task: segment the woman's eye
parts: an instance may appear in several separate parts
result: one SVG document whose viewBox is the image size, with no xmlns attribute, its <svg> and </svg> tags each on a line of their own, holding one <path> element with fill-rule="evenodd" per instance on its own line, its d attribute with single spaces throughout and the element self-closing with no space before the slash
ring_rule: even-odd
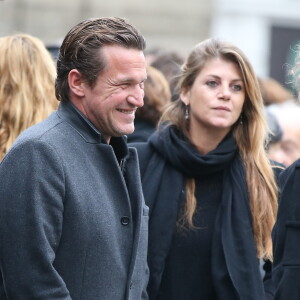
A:
<svg viewBox="0 0 300 300">
<path fill-rule="evenodd" d="M 216 87 L 217 86 L 217 82 L 215 81 L 208 81 L 206 84 L 211 87 Z"/>
<path fill-rule="evenodd" d="M 232 88 L 234 91 L 241 91 L 242 90 L 242 86 L 240 85 L 233 85 Z"/>
</svg>

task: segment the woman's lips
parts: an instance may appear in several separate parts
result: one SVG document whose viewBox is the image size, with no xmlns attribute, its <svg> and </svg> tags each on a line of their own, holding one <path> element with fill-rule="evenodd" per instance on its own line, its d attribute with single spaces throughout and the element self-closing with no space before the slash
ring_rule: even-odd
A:
<svg viewBox="0 0 300 300">
<path fill-rule="evenodd" d="M 230 109 L 228 107 L 224 106 L 219 106 L 214 109 L 218 110 L 222 110 L 230 112 Z"/>
</svg>

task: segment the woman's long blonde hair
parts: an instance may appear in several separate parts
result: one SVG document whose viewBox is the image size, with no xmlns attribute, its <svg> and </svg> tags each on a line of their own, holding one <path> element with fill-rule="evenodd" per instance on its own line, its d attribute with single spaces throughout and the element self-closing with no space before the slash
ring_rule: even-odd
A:
<svg viewBox="0 0 300 300">
<path fill-rule="evenodd" d="M 263 100 L 260 91 L 257 79 L 250 63 L 240 49 L 230 44 L 214 39 L 208 39 L 196 45 L 188 57 L 182 68 L 182 73 L 179 82 L 179 91 L 191 89 L 195 79 L 206 63 L 208 61 L 215 58 L 221 58 L 236 63 L 241 71 L 246 91 L 246 97 L 242 113 L 243 115 L 243 125 L 235 124 L 232 129 L 233 135 L 237 143 L 239 151 L 245 167 L 246 173 L 250 206 L 252 216 L 254 235 L 258 258 L 263 258 L 272 259 L 272 244 L 271 233 L 277 214 L 277 186 L 273 171 L 265 150 L 265 143 L 268 131 L 264 116 Z M 163 114 L 160 122 L 168 121 L 169 123 L 174 125 L 183 132 L 185 136 L 189 137 L 189 125 L 185 118 L 185 105 L 180 99 L 170 104 Z M 186 197 L 185 208 L 182 217 L 188 227 L 193 228 L 193 216 L 196 208 L 195 189 L 195 183 L 194 179 L 188 179 L 186 183 Z"/>
<path fill-rule="evenodd" d="M 1 160 L 19 134 L 25 129 L 46 118 L 51 112 L 57 108 L 57 101 L 55 95 L 55 81 L 56 71 L 54 61 L 42 41 L 35 37 L 25 34 L 16 34 L 0 38 L 0 160 Z"/>
</svg>

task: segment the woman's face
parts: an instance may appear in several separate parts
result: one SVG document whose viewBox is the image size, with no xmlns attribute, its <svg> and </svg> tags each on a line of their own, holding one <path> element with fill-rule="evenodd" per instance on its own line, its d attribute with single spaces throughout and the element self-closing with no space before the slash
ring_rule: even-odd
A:
<svg viewBox="0 0 300 300">
<path fill-rule="evenodd" d="M 191 88 L 181 93 L 181 99 L 185 104 L 190 106 L 190 136 L 206 133 L 213 134 L 217 131 L 217 135 L 225 136 L 236 122 L 241 114 L 245 98 L 245 89 L 240 70 L 237 64 L 220 58 L 215 58 L 208 61 L 196 78 Z"/>
</svg>

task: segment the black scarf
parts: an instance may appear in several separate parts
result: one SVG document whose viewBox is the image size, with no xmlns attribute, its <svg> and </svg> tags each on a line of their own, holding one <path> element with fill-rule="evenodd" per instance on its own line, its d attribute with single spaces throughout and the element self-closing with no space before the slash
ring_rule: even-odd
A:
<svg viewBox="0 0 300 300">
<path fill-rule="evenodd" d="M 235 141 L 231 135 L 226 136 L 216 149 L 203 156 L 180 133 L 174 126 L 168 126 L 159 130 L 149 138 L 150 145 L 156 150 L 148 162 L 143 177 L 143 188 L 146 202 L 150 207 L 149 241 L 148 261 L 150 270 L 150 279 L 148 291 L 150 299 L 155 299 L 158 291 L 164 267 L 164 263 L 168 254 L 180 206 L 185 197 L 185 179 L 201 177 L 224 170 L 223 187 L 221 206 L 217 213 L 215 230 L 212 248 L 212 272 L 214 285 L 218 294 L 222 300 L 233 300 L 232 294 L 225 292 L 228 288 L 223 278 L 229 275 L 236 292 L 235 299 L 252 300 L 261 300 L 265 298 L 256 252 L 250 211 L 248 201 L 244 167 L 239 157 Z"/>
</svg>

